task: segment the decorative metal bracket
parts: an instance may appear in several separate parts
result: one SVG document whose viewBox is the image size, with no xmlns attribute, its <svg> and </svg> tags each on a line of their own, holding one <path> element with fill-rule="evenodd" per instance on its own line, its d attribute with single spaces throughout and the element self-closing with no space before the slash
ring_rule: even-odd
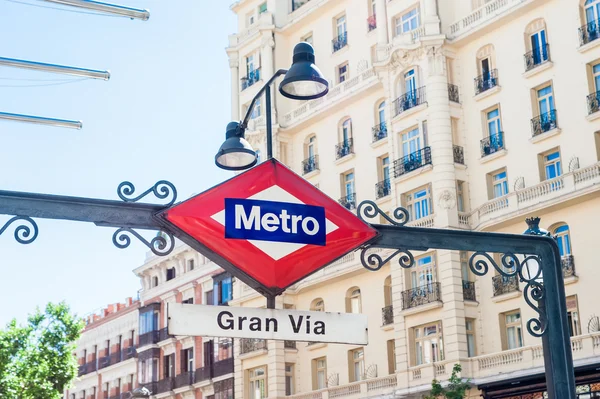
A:
<svg viewBox="0 0 600 399">
<path fill-rule="evenodd" d="M 113 234 L 112 241 L 115 246 L 120 249 L 125 249 L 132 243 L 129 234 L 134 236 L 152 251 L 156 256 L 165 256 L 170 254 L 174 250 L 175 240 L 174 235 L 163 230 L 159 231 L 156 236 L 149 241 L 146 239 L 133 229 L 124 227 L 126 228 L 120 228 Z"/>
<path fill-rule="evenodd" d="M 0 229 L 0 236 L 8 229 L 10 225 L 16 222 L 20 223 L 15 229 L 14 233 L 14 237 L 17 242 L 21 244 L 29 244 L 33 242 L 37 238 L 39 230 L 37 225 L 34 220 L 27 216 L 14 216 L 5 223 Z M 30 225 L 23 224 L 24 221 Z"/>
<path fill-rule="evenodd" d="M 172 195 L 172 199 L 166 204 L 164 204 L 164 207 L 169 207 L 174 204 L 177 198 L 177 191 L 174 185 L 168 181 L 164 180 L 160 180 L 153 186 L 136 197 L 132 197 L 135 190 L 135 186 L 131 182 L 127 181 L 123 182 L 118 186 L 117 191 L 119 198 L 126 202 L 137 202 L 152 192 L 158 199 L 165 199 Z"/>
</svg>

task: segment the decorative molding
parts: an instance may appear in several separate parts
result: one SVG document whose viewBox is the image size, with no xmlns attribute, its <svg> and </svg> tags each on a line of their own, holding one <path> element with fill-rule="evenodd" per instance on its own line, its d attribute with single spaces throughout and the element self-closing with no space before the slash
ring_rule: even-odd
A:
<svg viewBox="0 0 600 399">
<path fill-rule="evenodd" d="M 438 205 L 441 209 L 448 210 L 454 209 L 456 206 L 456 199 L 453 193 L 448 190 L 444 190 L 438 197 Z"/>
<path fill-rule="evenodd" d="M 368 61 L 363 59 L 359 61 L 357 65 L 357 72 L 360 73 L 361 73 L 367 70 L 369 66 L 368 65 Z"/>
<path fill-rule="evenodd" d="M 427 48 L 428 66 L 428 76 L 445 76 L 446 72 L 446 61 L 441 46 L 432 46 Z"/>
</svg>

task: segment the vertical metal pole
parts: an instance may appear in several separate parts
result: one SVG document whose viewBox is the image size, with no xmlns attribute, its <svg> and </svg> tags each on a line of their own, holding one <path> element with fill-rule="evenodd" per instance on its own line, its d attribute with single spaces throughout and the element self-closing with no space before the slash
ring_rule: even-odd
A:
<svg viewBox="0 0 600 399">
<path fill-rule="evenodd" d="M 271 159 L 273 156 L 272 129 L 272 125 L 271 102 L 271 98 L 270 87 L 267 85 L 265 89 L 266 123 L 266 127 L 267 155 L 267 159 Z"/>
<path fill-rule="evenodd" d="M 276 297 L 272 295 L 268 295 L 266 296 L 267 302 L 267 309 L 275 309 Z"/>
</svg>

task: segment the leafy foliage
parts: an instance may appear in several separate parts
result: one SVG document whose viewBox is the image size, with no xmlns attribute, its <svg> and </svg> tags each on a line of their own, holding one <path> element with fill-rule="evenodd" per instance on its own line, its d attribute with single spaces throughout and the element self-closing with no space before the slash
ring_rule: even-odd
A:
<svg viewBox="0 0 600 399">
<path fill-rule="evenodd" d="M 462 368 L 460 364 L 455 364 L 448 382 L 448 386 L 444 388 L 439 381 L 434 379 L 432 382 L 432 388 L 429 396 L 426 396 L 425 399 L 438 399 L 442 398 L 447 399 L 462 399 L 466 397 L 466 394 L 470 387 L 469 380 L 463 380 L 458 374 L 461 372 Z"/>
<path fill-rule="evenodd" d="M 14 319 L 7 324 L 4 330 L 0 330 L 0 399 L 62 399 L 64 389 L 68 388 L 71 382 L 77 376 L 77 362 L 73 352 L 75 348 L 75 342 L 79 337 L 84 325 L 83 321 L 71 314 L 68 306 L 64 303 L 55 304 L 49 303 L 43 313 L 38 309 L 28 317 L 27 323 L 21 327 Z"/>
</svg>

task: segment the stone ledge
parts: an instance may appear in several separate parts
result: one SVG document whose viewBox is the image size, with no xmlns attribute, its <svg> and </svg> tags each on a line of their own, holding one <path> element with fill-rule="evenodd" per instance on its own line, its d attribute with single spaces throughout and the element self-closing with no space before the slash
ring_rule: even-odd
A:
<svg viewBox="0 0 600 399">
<path fill-rule="evenodd" d="M 498 85 L 490 89 L 484 91 L 474 96 L 474 101 L 479 101 L 483 99 L 493 95 L 497 93 L 501 90 L 501 86 Z"/>
<path fill-rule="evenodd" d="M 409 179 L 417 175 L 420 175 L 421 173 L 425 173 L 433 169 L 433 165 L 431 164 L 427 164 L 427 165 L 405 174 L 398 177 L 394 177 L 393 179 L 394 183 L 398 183 Z"/>
<path fill-rule="evenodd" d="M 599 118 L 600 118 L 600 111 L 597 111 L 593 113 L 586 116 L 586 120 L 589 121 L 593 121 Z"/>
<path fill-rule="evenodd" d="M 579 280 L 579 277 L 575 275 L 567 277 L 564 278 L 564 285 L 567 285 L 575 283 Z"/>
<path fill-rule="evenodd" d="M 260 356 L 265 355 L 269 352 L 268 351 L 267 349 L 263 349 L 254 351 L 248 353 L 240 354 L 237 358 L 241 360 Z"/>
<path fill-rule="evenodd" d="M 521 291 L 515 291 L 511 292 L 492 297 L 492 301 L 496 303 L 515 298 L 521 296 Z"/>
<path fill-rule="evenodd" d="M 371 143 L 370 146 L 373 148 L 377 148 L 383 145 L 388 143 L 388 136 L 386 136 L 386 137 Z"/>
<path fill-rule="evenodd" d="M 479 160 L 481 164 L 486 163 L 501 157 L 507 154 L 507 150 L 506 149 L 502 149 L 502 150 L 497 151 L 494 153 L 481 158 Z"/>
<path fill-rule="evenodd" d="M 320 174 L 320 169 L 316 169 L 312 171 L 301 176 L 305 179 L 309 179 Z"/>
<path fill-rule="evenodd" d="M 430 303 L 403 310 L 399 313 L 401 314 L 399 315 L 406 316 L 427 311 L 443 307 L 443 303 L 440 301 Z"/>
<path fill-rule="evenodd" d="M 326 347 L 327 345 L 327 343 L 314 343 L 314 344 L 306 346 L 306 349 L 311 351 L 314 350 Z"/>
<path fill-rule="evenodd" d="M 561 129 L 557 127 L 548 131 L 533 137 L 528 140 L 532 143 L 537 143 L 545 140 L 549 138 L 557 135 L 561 133 Z"/>
<path fill-rule="evenodd" d="M 553 67 L 553 62 L 551 61 L 547 61 L 543 63 L 536 66 L 530 70 L 523 73 L 523 77 L 525 78 L 529 78 L 535 75 Z"/>
<path fill-rule="evenodd" d="M 334 161 L 335 165 L 339 165 L 354 158 L 356 155 L 355 153 L 351 153 Z"/>
<path fill-rule="evenodd" d="M 600 38 L 595 40 L 594 40 L 582 46 L 581 46 L 577 49 L 580 53 L 584 53 L 596 47 L 600 46 Z"/>
<path fill-rule="evenodd" d="M 392 123 L 398 122 L 399 121 L 410 116 L 419 112 L 427 108 L 428 108 L 428 103 L 426 102 L 414 107 L 413 107 L 408 110 L 404 111 L 401 113 L 392 118 Z"/>
</svg>

